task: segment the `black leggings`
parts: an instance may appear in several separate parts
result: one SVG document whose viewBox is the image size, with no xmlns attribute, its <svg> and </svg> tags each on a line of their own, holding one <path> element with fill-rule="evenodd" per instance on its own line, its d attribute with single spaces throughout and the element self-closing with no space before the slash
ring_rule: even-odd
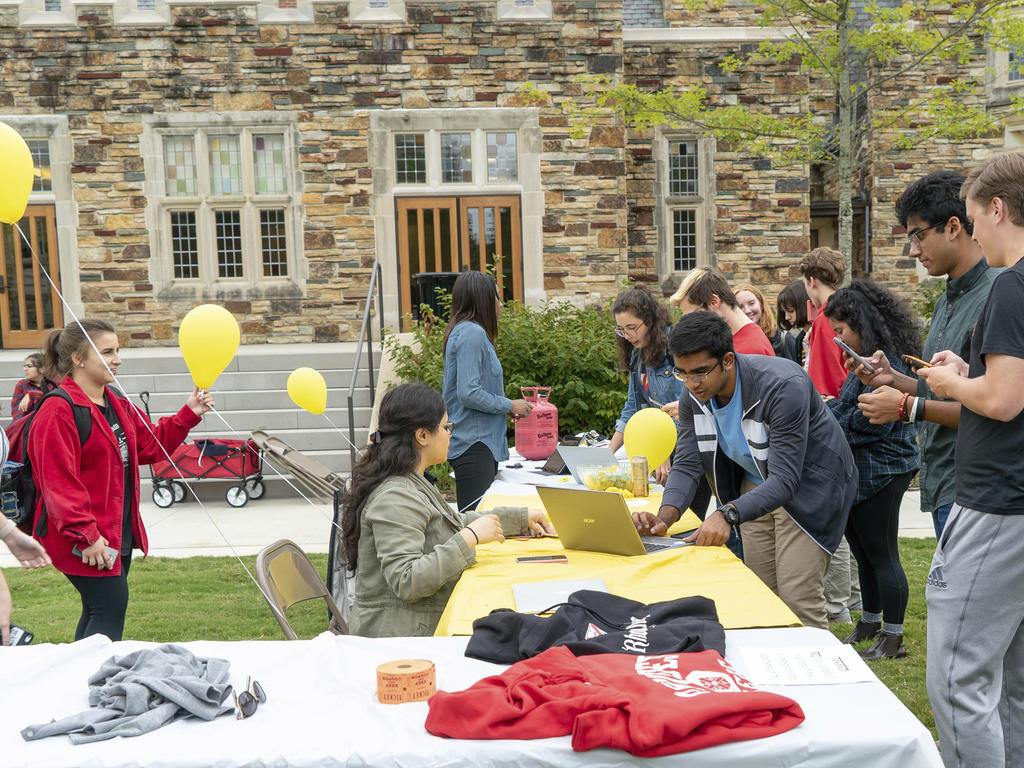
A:
<svg viewBox="0 0 1024 768">
<path fill-rule="evenodd" d="M 81 595 L 82 611 L 75 633 L 75 641 L 96 634 L 102 634 L 114 641 L 120 641 L 122 637 L 129 595 L 127 577 L 131 562 L 131 553 L 121 556 L 121 573 L 116 576 L 81 576 L 65 574 Z"/>
<path fill-rule="evenodd" d="M 483 442 L 476 442 L 458 457 L 448 459 L 455 473 L 457 503 L 460 511 L 469 511 L 475 509 L 495 478 L 498 464 L 489 448 Z"/>
<path fill-rule="evenodd" d="M 897 538 L 900 504 L 914 473 L 907 472 L 895 475 L 879 492 L 855 505 L 851 510 L 846 528 L 846 537 L 857 562 L 863 610 L 868 613 L 882 613 L 884 622 L 902 625 L 908 600 L 908 582 L 900 561 Z"/>
</svg>

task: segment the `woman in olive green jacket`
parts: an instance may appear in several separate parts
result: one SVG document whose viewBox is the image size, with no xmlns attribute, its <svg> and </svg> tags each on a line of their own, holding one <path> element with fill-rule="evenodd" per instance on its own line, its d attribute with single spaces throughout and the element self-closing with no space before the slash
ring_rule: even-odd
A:
<svg viewBox="0 0 1024 768">
<path fill-rule="evenodd" d="M 426 385 L 411 382 L 393 389 L 382 398 L 378 431 L 371 436 L 370 445 L 354 467 L 350 487 L 343 501 L 342 527 L 348 568 L 354 575 L 354 599 L 349 619 L 350 632 L 370 637 L 432 635 L 461 572 L 475 563 L 474 550 L 478 544 L 504 540 L 504 531 L 553 531 L 541 512 L 519 507 L 496 508 L 488 514 L 454 512 L 424 473 L 428 467 L 446 460 L 451 430 L 442 396 Z"/>
</svg>

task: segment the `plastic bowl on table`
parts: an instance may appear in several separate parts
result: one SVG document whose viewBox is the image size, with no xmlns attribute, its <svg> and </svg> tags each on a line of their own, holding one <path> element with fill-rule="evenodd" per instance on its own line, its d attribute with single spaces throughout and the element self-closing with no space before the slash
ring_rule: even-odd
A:
<svg viewBox="0 0 1024 768">
<path fill-rule="evenodd" d="M 629 490 L 632 486 L 632 474 L 628 462 L 623 462 L 616 465 L 582 465 L 578 467 L 580 478 L 587 487 L 593 490 Z"/>
</svg>

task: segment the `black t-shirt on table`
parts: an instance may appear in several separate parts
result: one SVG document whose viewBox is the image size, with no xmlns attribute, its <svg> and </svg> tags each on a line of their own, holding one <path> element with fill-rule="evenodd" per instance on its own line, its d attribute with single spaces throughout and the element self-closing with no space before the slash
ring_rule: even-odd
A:
<svg viewBox="0 0 1024 768">
<path fill-rule="evenodd" d="M 106 394 L 104 394 L 104 404 L 101 409 L 117 441 L 122 461 L 124 477 L 124 495 L 123 506 L 121 556 L 125 556 L 131 552 L 133 541 L 131 523 L 131 511 L 133 492 L 132 486 L 126 434 Z"/>
<path fill-rule="evenodd" d="M 1008 422 L 985 418 L 963 407 L 961 414 L 956 449 L 957 503 L 969 508 L 995 514 L 1024 514 L 1024 411 Z M 984 354 L 1002 354 L 1024 359 L 1024 259 L 1015 265 L 995 278 L 990 294 L 974 329 L 971 344 L 969 377 L 973 378 L 985 374 Z"/>
</svg>

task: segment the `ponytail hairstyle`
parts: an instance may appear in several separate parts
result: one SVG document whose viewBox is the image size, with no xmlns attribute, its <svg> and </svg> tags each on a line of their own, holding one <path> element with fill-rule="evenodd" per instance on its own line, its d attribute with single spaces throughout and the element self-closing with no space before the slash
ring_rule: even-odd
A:
<svg viewBox="0 0 1024 768">
<path fill-rule="evenodd" d="M 445 403 L 438 392 L 425 384 L 414 382 L 402 384 L 386 393 L 382 398 L 378 422 L 378 430 L 372 435 L 368 446 L 353 467 L 348 489 L 342 499 L 342 530 L 343 544 L 349 571 L 354 574 L 357 562 L 362 510 L 369 495 L 389 477 L 408 474 L 415 471 L 420 458 L 420 450 L 415 441 L 415 433 L 421 428 L 433 432 L 437 430 L 446 410 Z"/>
<path fill-rule="evenodd" d="M 43 348 L 43 372 L 45 378 L 58 382 L 70 374 L 75 365 L 73 355 L 82 360 L 86 359 L 92 346 L 92 340 L 104 333 L 116 333 L 114 327 L 107 321 L 87 318 L 69 323 L 62 329 L 56 329 L 48 335 Z"/>
</svg>

